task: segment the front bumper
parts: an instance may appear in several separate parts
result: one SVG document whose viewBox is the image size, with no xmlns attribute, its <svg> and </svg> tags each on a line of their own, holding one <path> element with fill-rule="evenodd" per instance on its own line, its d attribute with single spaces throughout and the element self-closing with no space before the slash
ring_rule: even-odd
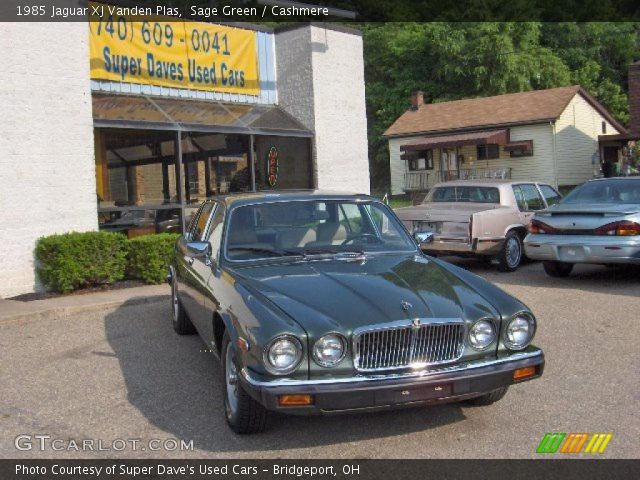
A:
<svg viewBox="0 0 640 480">
<path fill-rule="evenodd" d="M 640 237 L 570 235 L 528 234 L 524 242 L 526 254 L 530 259 L 548 261 L 557 261 L 571 263 L 613 264 L 617 263 L 626 264 L 640 264 Z"/>
<path fill-rule="evenodd" d="M 427 404 L 452 402 L 474 397 L 498 388 L 514 384 L 513 373 L 516 369 L 527 367 L 535 367 L 535 375 L 525 380 L 541 377 L 544 367 L 544 356 L 542 350 L 531 346 L 523 351 L 501 355 L 497 358 L 480 360 L 433 370 L 383 375 L 358 375 L 353 377 L 337 379 L 299 380 L 278 379 L 274 380 L 261 380 L 254 374 L 246 369 L 242 369 L 240 379 L 245 390 L 257 401 L 270 410 L 299 415 L 328 414 L 344 413 L 354 411 L 371 411 Z M 296 395 L 299 394 L 314 395 L 314 405 L 301 407 L 281 407 L 278 402 L 279 395 Z"/>
</svg>

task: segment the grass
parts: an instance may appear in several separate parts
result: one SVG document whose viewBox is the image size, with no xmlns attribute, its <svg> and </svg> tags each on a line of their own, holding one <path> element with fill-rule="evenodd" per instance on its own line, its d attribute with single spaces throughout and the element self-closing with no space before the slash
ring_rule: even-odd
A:
<svg viewBox="0 0 640 480">
<path fill-rule="evenodd" d="M 395 199 L 391 198 L 389 202 L 389 206 L 393 209 L 411 206 L 412 204 L 411 200 L 399 198 Z"/>
</svg>

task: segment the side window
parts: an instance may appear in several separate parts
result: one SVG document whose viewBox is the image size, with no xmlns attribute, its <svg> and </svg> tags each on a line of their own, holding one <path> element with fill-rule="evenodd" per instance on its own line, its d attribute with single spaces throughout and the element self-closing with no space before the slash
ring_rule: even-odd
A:
<svg viewBox="0 0 640 480">
<path fill-rule="evenodd" d="M 546 201 L 548 206 L 552 206 L 560 201 L 562 197 L 555 189 L 548 185 L 538 185 Z"/>
<path fill-rule="evenodd" d="M 202 241 L 205 231 L 211 212 L 215 206 L 215 203 L 209 202 L 204 204 L 200 212 L 196 218 L 192 227 L 191 233 L 190 237 L 191 241 Z"/>
<path fill-rule="evenodd" d="M 219 260 L 219 256 L 221 247 L 221 242 L 224 224 L 224 216 L 222 212 L 222 208 L 218 208 L 215 212 L 211 222 L 208 235 L 208 239 L 211 245 L 214 259 Z"/>
<path fill-rule="evenodd" d="M 345 226 L 348 232 L 355 234 L 360 234 L 363 230 L 363 221 L 361 212 L 358 205 L 350 203 L 341 203 L 338 214 L 340 223 Z"/>
<path fill-rule="evenodd" d="M 545 208 L 545 205 L 539 192 L 535 185 L 531 184 L 521 184 L 523 185 L 514 186 L 514 192 L 516 195 L 516 199 L 518 203 L 518 206 L 521 211 L 536 211 Z"/>
<path fill-rule="evenodd" d="M 518 208 L 521 211 L 525 211 L 528 209 L 526 203 L 524 199 L 524 195 L 523 193 L 520 185 L 515 185 L 512 187 Z"/>
</svg>

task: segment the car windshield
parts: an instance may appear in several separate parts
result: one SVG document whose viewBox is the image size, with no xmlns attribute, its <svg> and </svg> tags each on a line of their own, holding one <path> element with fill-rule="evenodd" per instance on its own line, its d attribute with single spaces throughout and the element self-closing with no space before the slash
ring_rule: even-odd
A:
<svg viewBox="0 0 640 480">
<path fill-rule="evenodd" d="M 304 201 L 287 201 L 241 206 L 232 210 L 227 230 L 226 245 L 226 257 L 232 261 L 243 260 L 252 260 L 275 257 L 302 255 L 329 255 L 353 252 L 361 253 L 380 252 L 407 252 L 416 250 L 415 244 L 388 208 L 379 202 L 368 202 L 344 200 L 306 200 Z"/>
<path fill-rule="evenodd" d="M 602 180 L 588 182 L 577 188 L 564 198 L 561 203 L 566 204 L 577 204 L 600 203 L 615 204 L 619 203 L 632 204 L 640 204 L 640 178 L 634 179 Z"/>
<path fill-rule="evenodd" d="M 500 204 L 500 194 L 498 188 L 493 187 L 473 186 L 443 186 L 434 188 L 432 192 L 426 198 L 425 202 L 458 202 L 481 203 L 489 203 Z"/>
</svg>

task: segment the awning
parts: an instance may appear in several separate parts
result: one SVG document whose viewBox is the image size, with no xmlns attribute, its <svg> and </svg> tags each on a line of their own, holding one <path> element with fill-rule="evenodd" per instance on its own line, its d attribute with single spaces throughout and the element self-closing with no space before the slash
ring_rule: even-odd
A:
<svg viewBox="0 0 640 480">
<path fill-rule="evenodd" d="M 430 137 L 426 137 L 401 146 L 400 149 L 405 152 L 418 151 L 443 147 L 452 147 L 468 145 L 475 145 L 492 144 L 505 145 L 508 141 L 508 130 L 504 129 L 500 130 L 483 131 Z"/>
<path fill-rule="evenodd" d="M 511 142 L 503 146 L 505 151 L 513 151 L 520 150 L 527 154 L 533 152 L 533 140 L 527 140 L 521 141 Z"/>
<path fill-rule="evenodd" d="M 249 134 L 306 137 L 312 137 L 313 133 L 283 110 L 275 106 L 236 104 L 232 104 L 215 101 L 204 101 L 187 99 L 163 98 L 145 96 L 97 94 L 92 95 L 94 127 L 166 130 L 212 133 Z"/>
</svg>

